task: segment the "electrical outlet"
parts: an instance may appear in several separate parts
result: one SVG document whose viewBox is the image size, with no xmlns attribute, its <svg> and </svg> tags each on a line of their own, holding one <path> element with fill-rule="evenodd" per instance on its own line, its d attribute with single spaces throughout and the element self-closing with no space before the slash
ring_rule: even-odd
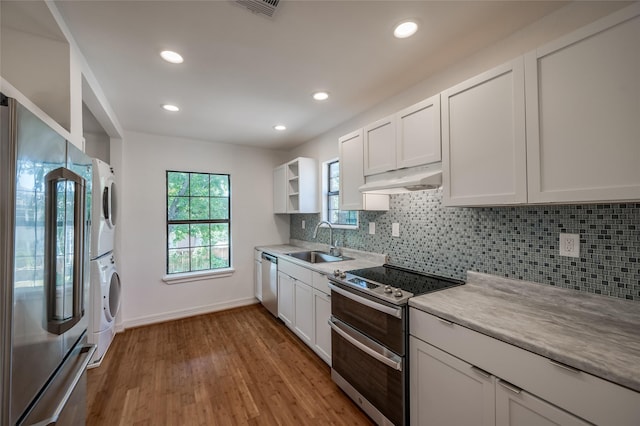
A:
<svg viewBox="0 0 640 426">
<path fill-rule="evenodd" d="M 303 220 L 302 219 L 301 226 L 303 230 L 306 229 L 306 222 L 307 221 Z"/>
<path fill-rule="evenodd" d="M 392 223 L 392 237 L 398 237 L 400 236 L 400 232 L 399 223 Z"/>
<path fill-rule="evenodd" d="M 369 233 L 370 235 L 374 235 L 375 233 L 375 224 L 374 222 L 370 222 L 369 225 Z"/>
<path fill-rule="evenodd" d="M 560 233 L 559 242 L 559 252 L 560 256 L 564 256 L 578 258 L 580 255 L 580 238 L 579 234 L 574 234 Z"/>
</svg>

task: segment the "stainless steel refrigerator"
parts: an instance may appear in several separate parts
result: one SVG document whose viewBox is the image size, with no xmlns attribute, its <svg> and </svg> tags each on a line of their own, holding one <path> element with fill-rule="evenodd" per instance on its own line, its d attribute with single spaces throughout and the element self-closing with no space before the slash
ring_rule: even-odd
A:
<svg viewBox="0 0 640 426">
<path fill-rule="evenodd" d="M 0 166 L 0 335 L 2 342 L 0 373 L 1 425 L 67 425 L 84 424 L 86 417 L 86 367 L 95 349 L 86 343 L 89 303 L 89 243 L 90 233 L 91 159 L 67 141 L 21 104 L 0 94 L 1 127 Z"/>
</svg>

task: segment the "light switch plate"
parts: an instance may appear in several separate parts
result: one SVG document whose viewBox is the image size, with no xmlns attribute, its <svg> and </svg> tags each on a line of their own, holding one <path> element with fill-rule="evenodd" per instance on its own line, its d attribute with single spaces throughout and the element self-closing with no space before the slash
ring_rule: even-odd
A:
<svg viewBox="0 0 640 426">
<path fill-rule="evenodd" d="M 370 235 L 374 235 L 375 233 L 375 224 L 374 222 L 370 222 L 369 225 L 369 233 Z"/>
<path fill-rule="evenodd" d="M 559 252 L 560 256 L 564 256 L 578 258 L 580 255 L 580 238 L 579 234 L 560 233 L 559 242 Z"/>
<path fill-rule="evenodd" d="M 400 232 L 399 223 L 392 223 L 392 237 L 398 237 L 400 236 Z"/>
<path fill-rule="evenodd" d="M 306 228 L 306 224 L 305 220 L 302 220 L 301 226 L 303 230 L 304 229 Z"/>
</svg>

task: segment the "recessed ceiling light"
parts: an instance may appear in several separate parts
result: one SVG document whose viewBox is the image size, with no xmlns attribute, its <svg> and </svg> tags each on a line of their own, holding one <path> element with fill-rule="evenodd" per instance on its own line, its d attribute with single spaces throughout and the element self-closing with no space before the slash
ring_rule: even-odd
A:
<svg viewBox="0 0 640 426">
<path fill-rule="evenodd" d="M 184 60 L 182 56 L 178 53 L 173 51 L 165 50 L 160 53 L 161 57 L 166 61 L 171 63 L 178 64 L 183 63 Z"/>
<path fill-rule="evenodd" d="M 181 109 L 180 108 L 174 105 L 169 104 L 165 104 L 161 107 L 167 111 L 173 112 L 177 112 Z"/>
<path fill-rule="evenodd" d="M 318 91 L 320 92 L 316 92 L 312 95 L 315 100 L 322 101 L 326 100 L 329 98 L 329 94 L 328 93 L 323 91 Z"/>
<path fill-rule="evenodd" d="M 418 28 L 418 24 L 414 21 L 405 21 L 397 25 L 394 31 L 394 36 L 397 38 L 406 38 L 411 36 L 416 33 Z"/>
<path fill-rule="evenodd" d="M 286 126 L 281 124 L 277 125 L 276 124 L 273 128 L 278 131 L 282 131 L 286 130 Z"/>
</svg>

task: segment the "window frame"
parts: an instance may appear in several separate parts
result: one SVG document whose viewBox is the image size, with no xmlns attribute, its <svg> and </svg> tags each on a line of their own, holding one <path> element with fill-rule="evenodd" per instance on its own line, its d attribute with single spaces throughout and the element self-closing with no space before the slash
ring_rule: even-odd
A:
<svg viewBox="0 0 640 426">
<path fill-rule="evenodd" d="M 165 244 L 165 274 L 162 280 L 170 284 L 206 279 L 214 277 L 223 277 L 230 276 L 234 271 L 232 264 L 232 226 L 231 222 L 232 212 L 231 208 L 232 204 L 231 200 L 232 194 L 231 175 L 227 173 L 201 172 L 194 171 L 166 170 L 165 175 Z M 169 272 L 169 260 L 170 250 L 169 246 L 170 236 L 170 227 L 173 225 L 192 225 L 196 224 L 226 224 L 228 229 L 228 265 L 223 267 L 192 270 L 192 260 L 189 256 L 189 270 L 180 272 Z M 198 175 L 219 176 L 226 177 L 228 184 L 228 195 L 225 197 L 212 196 L 210 192 L 206 197 L 210 207 L 212 198 L 226 198 L 227 204 L 227 219 L 169 219 L 169 173 L 180 173 L 188 175 L 190 189 L 191 185 L 191 179 L 192 175 Z M 212 254 L 210 252 L 209 256 L 210 266 Z M 189 249 L 193 248 L 189 242 Z M 209 243 L 210 250 L 213 246 Z M 189 194 L 187 198 L 193 198 Z"/>
<path fill-rule="evenodd" d="M 331 164 L 335 163 L 339 163 L 339 158 L 332 158 L 322 163 L 322 201 L 321 220 L 330 222 L 334 229 L 348 229 L 355 230 L 359 229 L 359 211 L 355 210 L 356 224 L 352 225 L 344 224 L 335 224 L 329 221 L 329 195 L 339 195 L 339 191 L 329 191 L 329 181 L 330 177 L 329 170 Z M 322 224 L 321 227 L 329 227 L 325 224 Z"/>
</svg>

